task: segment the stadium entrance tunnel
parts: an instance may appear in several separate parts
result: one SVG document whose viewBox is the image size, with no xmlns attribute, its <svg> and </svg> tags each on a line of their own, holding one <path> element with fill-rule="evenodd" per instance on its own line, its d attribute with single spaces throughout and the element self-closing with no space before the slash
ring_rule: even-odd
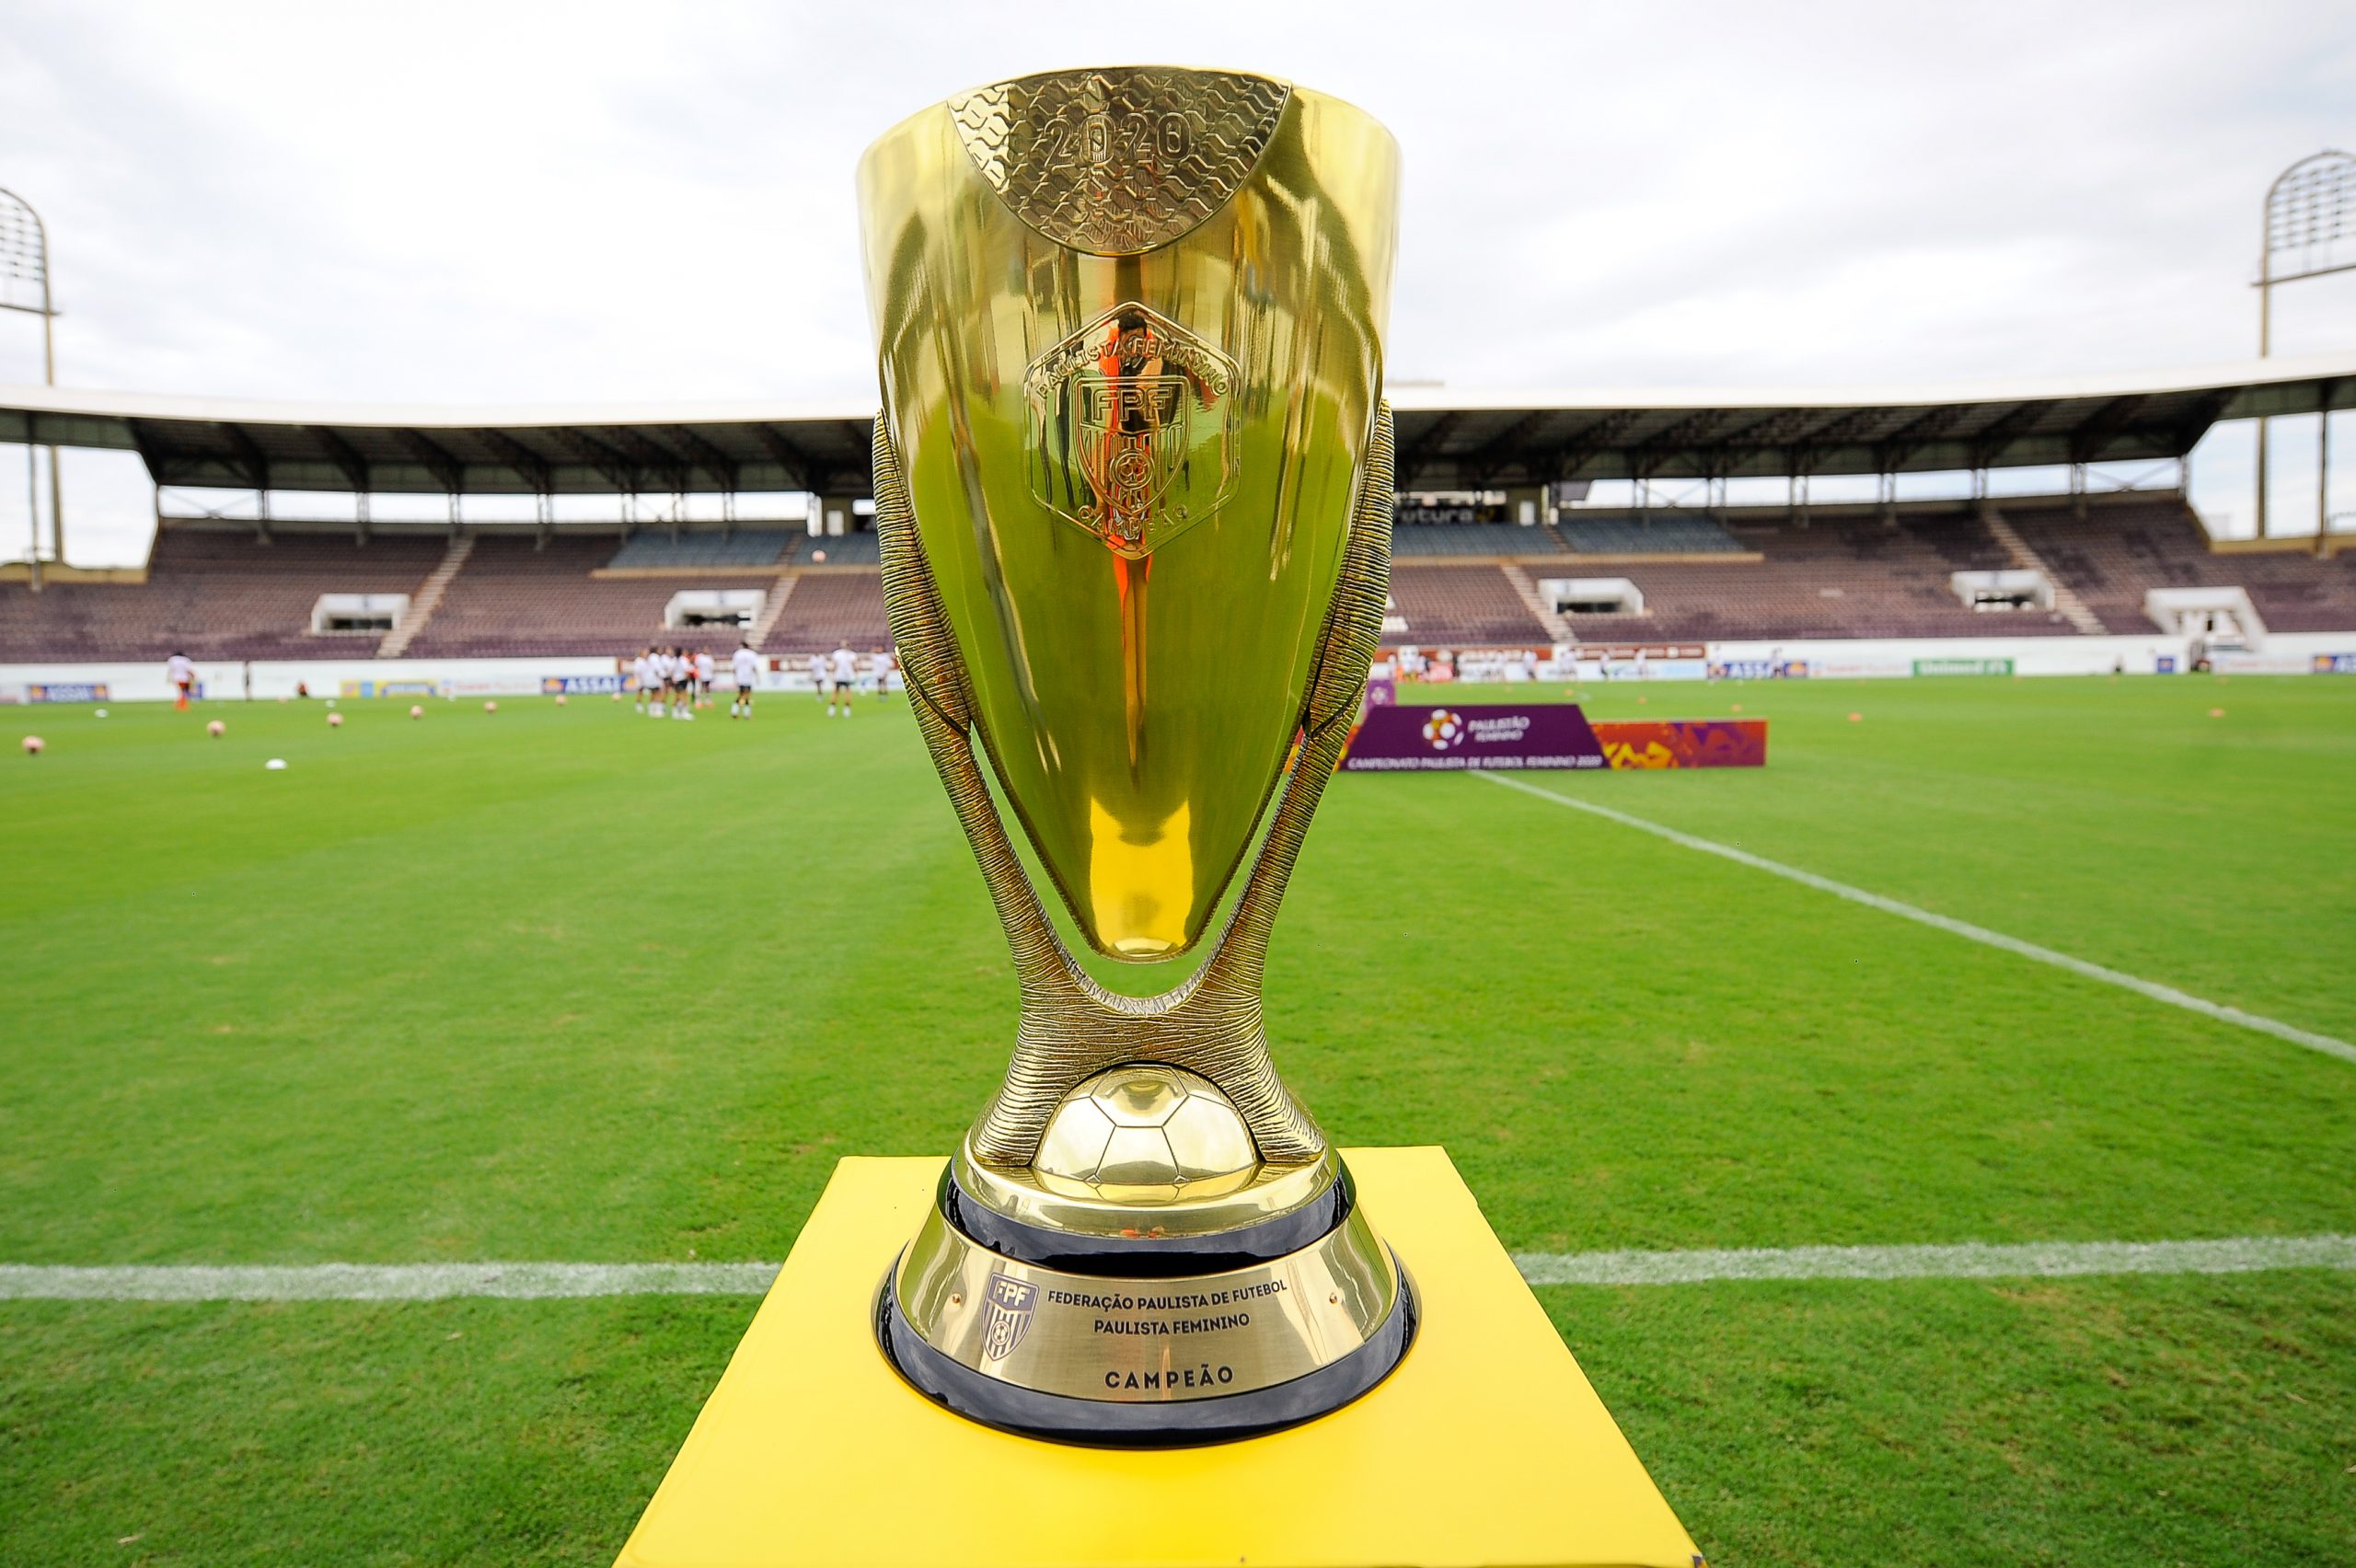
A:
<svg viewBox="0 0 2356 1568">
<path fill-rule="evenodd" d="M 673 594 L 665 608 L 664 623 L 666 629 L 691 629 L 712 628 L 749 628 L 756 625 L 768 595 L 758 589 L 732 589 L 728 590 L 687 590 Z"/>
</svg>

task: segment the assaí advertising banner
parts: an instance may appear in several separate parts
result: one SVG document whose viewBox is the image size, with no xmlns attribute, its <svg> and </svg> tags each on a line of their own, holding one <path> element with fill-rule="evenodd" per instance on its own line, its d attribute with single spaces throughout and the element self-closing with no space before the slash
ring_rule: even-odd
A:
<svg viewBox="0 0 2356 1568">
<path fill-rule="evenodd" d="M 618 674 L 596 674 L 542 677 L 540 685 L 543 695 L 599 695 L 636 690 L 636 677 Z"/>
<path fill-rule="evenodd" d="M 108 685 L 101 683 L 50 683 L 30 685 L 26 687 L 27 700 L 31 703 L 69 704 L 86 704 L 110 700 Z"/>
<path fill-rule="evenodd" d="M 1810 675 L 1810 665 L 1804 660 L 1779 661 L 1764 658 L 1729 659 L 1709 665 L 1710 678 L 1740 680 L 1802 679 Z"/>
</svg>

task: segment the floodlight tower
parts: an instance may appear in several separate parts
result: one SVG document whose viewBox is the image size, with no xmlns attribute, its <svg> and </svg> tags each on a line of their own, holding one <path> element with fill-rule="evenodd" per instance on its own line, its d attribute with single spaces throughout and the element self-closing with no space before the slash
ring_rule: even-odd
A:
<svg viewBox="0 0 2356 1568">
<path fill-rule="evenodd" d="M 2356 155 L 2327 148 L 2288 166 L 2274 180 L 2265 198 L 2259 277 L 2254 285 L 2259 292 L 2259 357 L 2269 357 L 2271 291 L 2279 284 L 2356 269 L 2356 259 L 2341 259 L 2336 248 L 2339 242 L 2356 236 Z M 2268 419 L 2257 421 L 2256 531 L 2261 538 L 2268 534 Z M 2319 549 L 2328 530 L 2328 508 L 2321 489 L 2327 478 L 2329 410 L 2319 414 Z M 2274 270 L 2277 256 L 2291 254 L 2294 270 L 2278 276 Z"/>
<path fill-rule="evenodd" d="M 53 310 L 45 226 L 33 206 L 7 190 L 0 188 L 0 307 L 38 315 L 42 324 L 45 385 L 54 386 Z M 53 444 L 47 449 L 54 559 L 64 563 L 62 495 L 58 450 Z M 38 481 L 29 462 L 29 511 L 32 539 L 28 561 L 31 588 L 38 593 L 40 586 L 40 553 L 37 494 Z M 26 430 L 29 458 L 31 449 L 31 424 L 29 417 Z M 38 306 L 18 297 L 38 292 Z"/>
</svg>

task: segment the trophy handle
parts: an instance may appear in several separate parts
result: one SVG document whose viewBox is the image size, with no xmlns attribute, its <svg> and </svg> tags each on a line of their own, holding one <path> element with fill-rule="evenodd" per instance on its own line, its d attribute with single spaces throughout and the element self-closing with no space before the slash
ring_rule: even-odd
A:
<svg viewBox="0 0 2356 1568">
<path fill-rule="evenodd" d="M 1053 928 L 997 813 L 970 737 L 974 706 L 964 666 L 920 539 L 886 416 L 873 424 L 873 485 L 886 618 L 900 651 L 912 709 L 1008 936 L 1022 1002 L 1013 1057 L 999 1092 L 969 1136 L 974 1155 L 995 1165 L 1024 1166 L 1034 1157 L 1050 1116 L 1067 1090 L 1095 1072 L 1132 1061 L 1159 1061 L 1200 1074 L 1229 1096 L 1252 1133 L 1263 1159 L 1273 1164 L 1308 1163 L 1326 1152 L 1323 1133 L 1281 1081 L 1267 1050 L 1259 992 L 1274 918 L 1314 811 L 1348 741 L 1380 633 L 1389 583 L 1394 446 L 1388 401 L 1380 404 L 1361 474 L 1341 570 L 1318 646 L 1297 750 L 1259 853 L 1206 963 L 1183 984 L 1155 997 L 1133 997 L 1108 991 L 1082 970 Z"/>
</svg>

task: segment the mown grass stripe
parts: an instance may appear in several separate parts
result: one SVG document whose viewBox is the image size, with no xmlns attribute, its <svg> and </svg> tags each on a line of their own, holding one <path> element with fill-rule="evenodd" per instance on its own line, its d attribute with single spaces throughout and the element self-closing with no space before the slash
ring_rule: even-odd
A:
<svg viewBox="0 0 2356 1568">
<path fill-rule="evenodd" d="M 1926 910 L 1729 846 L 1677 830 L 1597 803 L 1557 793 L 1500 772 L 1475 772 L 1474 777 L 1658 836 L 1682 847 L 1715 856 L 1888 913 L 2202 1015 L 2265 1033 L 2356 1064 L 2356 1044 L 2205 998 L 1970 923 Z"/>
<path fill-rule="evenodd" d="M 768 1290 L 779 1265 L 766 1262 L 593 1263 L 585 1262 L 446 1262 L 407 1264 L 70 1266 L 0 1265 L 0 1298 L 177 1301 L 264 1300 L 428 1300 L 458 1297 L 554 1298 L 652 1295 L 758 1295 Z"/>
<path fill-rule="evenodd" d="M 2244 1237 L 2200 1240 L 1986 1243 L 1516 1254 L 1515 1263 L 1530 1285 L 1624 1286 L 1699 1284 L 1744 1280 L 1872 1280 L 2155 1274 L 2225 1274 L 2306 1268 L 2356 1270 L 2356 1236 L 2330 1234 L 2293 1238 Z M 214 1301 L 416 1301 L 469 1297 L 539 1299 L 646 1295 L 760 1295 L 768 1290 L 779 1265 L 768 1262 L 592 1263 L 495 1262 L 486 1263 L 270 1265 L 0 1266 L 0 1300 Z"/>
</svg>

